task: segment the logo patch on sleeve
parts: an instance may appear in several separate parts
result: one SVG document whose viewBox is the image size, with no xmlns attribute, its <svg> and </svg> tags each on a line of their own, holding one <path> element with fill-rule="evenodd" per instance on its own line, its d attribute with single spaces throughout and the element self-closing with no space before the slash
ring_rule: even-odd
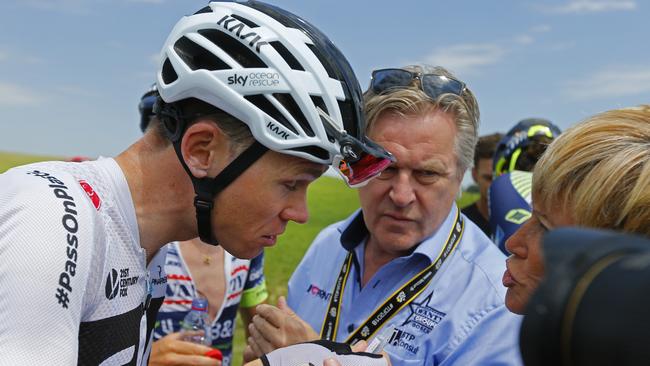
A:
<svg viewBox="0 0 650 366">
<path fill-rule="evenodd" d="M 96 210 L 99 210 L 101 206 L 101 200 L 100 198 L 89 183 L 87 181 L 83 180 L 79 180 L 79 183 L 82 188 L 87 194 Z"/>
</svg>

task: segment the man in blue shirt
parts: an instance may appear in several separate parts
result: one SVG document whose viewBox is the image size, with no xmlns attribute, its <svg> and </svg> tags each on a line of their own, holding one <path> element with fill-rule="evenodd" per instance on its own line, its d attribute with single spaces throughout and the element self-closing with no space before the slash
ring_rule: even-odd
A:
<svg viewBox="0 0 650 366">
<path fill-rule="evenodd" d="M 268 352 L 272 348 L 316 338 L 330 339 L 350 343 L 368 339 L 371 348 L 382 340 L 393 365 L 521 365 L 517 342 L 520 319 L 504 307 L 505 290 L 501 283 L 505 257 L 478 227 L 461 214 L 455 202 L 464 173 L 472 165 L 479 117 L 478 107 L 472 92 L 442 67 L 411 66 L 401 69 L 385 69 L 374 71 L 370 87 L 364 96 L 368 136 L 394 154 L 396 161 L 372 182 L 359 190 L 361 209 L 345 220 L 328 227 L 318 235 L 289 282 L 288 304 L 281 300 L 278 308 L 267 305 L 259 305 L 250 330 L 249 352 Z"/>
</svg>

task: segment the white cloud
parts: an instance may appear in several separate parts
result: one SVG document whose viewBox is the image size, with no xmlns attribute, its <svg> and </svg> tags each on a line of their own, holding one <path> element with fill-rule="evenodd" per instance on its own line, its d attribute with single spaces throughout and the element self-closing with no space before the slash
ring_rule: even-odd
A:
<svg viewBox="0 0 650 366">
<path fill-rule="evenodd" d="M 582 80 L 574 80 L 567 83 L 565 93 L 569 97 L 580 100 L 595 99 L 611 97 L 619 97 L 650 93 L 650 67 L 638 67 L 616 66 L 618 67 L 600 71 L 589 77 Z"/>
<path fill-rule="evenodd" d="M 7 83 L 0 82 L 0 105 L 9 106 L 29 106 L 38 104 L 42 99 L 35 93 L 27 89 L 15 84 Z"/>
<path fill-rule="evenodd" d="M 569 0 L 569 2 L 565 4 L 549 8 L 548 9 L 549 11 L 563 14 L 578 13 L 592 13 L 597 12 L 620 11 L 624 11 L 635 10 L 637 6 L 636 0 Z"/>
<path fill-rule="evenodd" d="M 440 65 L 456 73 L 474 73 L 484 66 L 499 63 L 507 54 L 521 51 L 522 47 L 528 47 L 536 41 L 539 34 L 551 31 L 551 26 L 543 24 L 531 27 L 526 33 L 513 36 L 507 39 L 497 40 L 490 42 L 463 44 L 437 48 L 431 54 L 424 58 L 424 62 L 435 65 Z"/>
<path fill-rule="evenodd" d="M 484 43 L 482 44 L 464 44 L 441 48 L 435 50 L 424 60 L 428 63 L 436 65 L 440 65 L 457 73 L 470 73 L 475 71 L 479 67 L 496 63 L 500 61 L 507 52 L 502 46 L 492 43 Z"/>
<path fill-rule="evenodd" d="M 536 26 L 535 26 L 531 28 L 531 32 L 538 33 L 543 33 L 551 31 L 551 26 L 544 24 Z"/>
<path fill-rule="evenodd" d="M 514 39 L 515 43 L 523 45 L 527 45 L 530 44 L 534 42 L 534 38 L 531 36 L 527 34 L 523 34 L 523 35 L 516 36 Z"/>
</svg>

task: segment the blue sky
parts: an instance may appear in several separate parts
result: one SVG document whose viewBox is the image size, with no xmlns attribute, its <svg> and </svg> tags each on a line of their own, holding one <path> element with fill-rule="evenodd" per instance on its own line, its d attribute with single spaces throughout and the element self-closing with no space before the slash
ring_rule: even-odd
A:
<svg viewBox="0 0 650 366">
<path fill-rule="evenodd" d="M 467 83 L 477 96 L 481 110 L 481 134 L 504 131 L 521 119 L 534 116 L 549 118 L 563 129 L 598 111 L 650 102 L 650 21 L 649 4 L 640 0 L 574 0 L 534 1 L 530 0 L 412 1 L 269 0 L 269 2 L 302 16 L 325 32 L 349 59 L 363 87 L 367 86 L 371 70 L 382 67 L 394 67 L 416 62 L 426 62 L 445 66 Z M 203 0 L 2 0 L 0 6 L 0 150 L 61 156 L 74 155 L 115 156 L 139 137 L 137 106 L 140 97 L 154 79 L 158 53 L 167 34 L 182 15 L 192 13 L 208 3 Z"/>
</svg>

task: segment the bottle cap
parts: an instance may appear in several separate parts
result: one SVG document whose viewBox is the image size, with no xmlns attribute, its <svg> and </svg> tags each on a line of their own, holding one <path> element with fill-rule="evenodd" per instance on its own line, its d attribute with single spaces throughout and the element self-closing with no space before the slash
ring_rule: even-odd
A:
<svg viewBox="0 0 650 366">
<path fill-rule="evenodd" d="M 208 302 L 207 299 L 203 298 L 194 298 L 192 302 L 192 310 L 205 311 L 207 311 Z"/>
</svg>

